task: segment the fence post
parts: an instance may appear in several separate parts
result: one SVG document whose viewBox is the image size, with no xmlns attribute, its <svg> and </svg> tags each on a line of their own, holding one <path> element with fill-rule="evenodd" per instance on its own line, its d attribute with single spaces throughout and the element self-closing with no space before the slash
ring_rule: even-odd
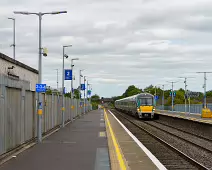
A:
<svg viewBox="0 0 212 170">
<path fill-rule="evenodd" d="M 54 128 L 54 95 L 53 92 L 51 96 L 52 98 L 51 102 L 52 100 L 52 106 L 51 111 L 52 109 L 51 117 L 52 117 L 51 121 L 52 123 L 52 127 L 50 128 Z"/>
<path fill-rule="evenodd" d="M 5 85 L 0 85 L 0 89 L 1 91 L 0 96 L 1 94 L 0 103 L 0 109 L 1 107 L 0 116 L 0 154 L 3 154 L 5 151 L 5 135 L 6 137 L 5 130 L 5 125 L 6 127 L 5 120 L 5 116 L 6 112 L 5 114 L 6 100 L 6 89 Z"/>
<path fill-rule="evenodd" d="M 25 139 L 25 121 L 26 123 L 25 118 L 25 113 L 26 115 L 25 110 L 25 101 L 26 103 L 25 98 L 25 90 L 23 87 L 21 90 L 21 121 L 20 121 L 21 123 L 20 127 L 21 125 L 21 133 L 20 131 L 21 135 L 21 143 L 24 143 Z"/>
</svg>

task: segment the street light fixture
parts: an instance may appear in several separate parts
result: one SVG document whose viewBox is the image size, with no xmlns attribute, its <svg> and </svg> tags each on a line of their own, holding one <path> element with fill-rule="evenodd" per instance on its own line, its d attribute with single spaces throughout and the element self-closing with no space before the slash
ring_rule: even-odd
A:
<svg viewBox="0 0 212 170">
<path fill-rule="evenodd" d="M 43 13 L 39 12 L 38 13 L 23 11 L 14 11 L 14 14 L 31 15 L 37 15 L 39 18 L 39 60 L 38 64 L 39 66 L 38 83 L 41 84 L 42 82 L 42 52 L 41 35 L 41 26 L 42 16 L 48 14 L 53 14 L 51 15 L 58 14 L 67 13 L 67 11 L 59 11 Z M 41 121 L 42 117 L 42 97 L 40 92 L 38 95 L 38 103 L 37 107 L 38 105 L 37 111 L 38 109 L 38 127 L 37 125 L 38 129 L 37 130 L 38 142 L 42 142 L 42 119 Z"/>
<path fill-rule="evenodd" d="M 7 19 L 13 20 L 13 44 L 10 46 L 13 46 L 13 57 L 15 61 L 15 45 L 16 47 L 15 42 L 15 18 L 9 18 Z"/>
<path fill-rule="evenodd" d="M 65 125 L 65 118 L 64 113 L 65 115 L 65 111 L 64 102 L 65 104 L 64 97 L 65 92 L 64 81 L 64 77 L 65 73 L 64 68 L 64 58 L 66 58 L 67 60 L 68 56 L 68 55 L 65 54 L 65 48 L 70 47 L 72 47 L 72 45 L 66 45 L 64 46 L 63 47 L 63 59 L 62 74 L 62 127 L 66 126 Z"/>
</svg>

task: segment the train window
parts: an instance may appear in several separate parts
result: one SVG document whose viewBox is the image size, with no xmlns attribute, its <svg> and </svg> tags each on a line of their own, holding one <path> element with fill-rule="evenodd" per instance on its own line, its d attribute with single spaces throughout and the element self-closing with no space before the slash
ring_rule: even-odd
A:
<svg viewBox="0 0 212 170">
<path fill-rule="evenodd" d="M 153 105 L 153 99 L 151 98 L 139 98 L 138 101 L 138 105 L 149 106 Z"/>
</svg>

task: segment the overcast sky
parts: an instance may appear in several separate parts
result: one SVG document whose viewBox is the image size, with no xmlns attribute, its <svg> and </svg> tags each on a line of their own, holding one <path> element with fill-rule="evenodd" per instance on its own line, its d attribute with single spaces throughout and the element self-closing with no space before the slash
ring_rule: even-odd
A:
<svg viewBox="0 0 212 170">
<path fill-rule="evenodd" d="M 77 57 L 81 60 L 75 62 L 74 73 L 76 76 L 75 87 L 79 86 L 79 69 L 85 69 L 82 75 L 86 75 L 93 88 L 93 92 L 105 97 L 121 95 L 129 85 L 135 85 L 141 89 L 149 85 L 167 84 L 164 88 L 169 89 L 172 87 L 166 81 L 180 81 L 174 85 L 174 88 L 184 87 L 183 81 L 177 77 L 185 76 L 196 77 L 188 80 L 188 88 L 197 91 L 203 91 L 202 84 L 203 86 L 203 74 L 196 74 L 197 71 L 212 71 L 212 0 L 178 0 L 174 1 L 168 0 L 35 0 L 0 0 L 0 51 L 12 57 L 12 48 L 8 46 L 12 43 L 12 21 L 7 19 L 7 17 L 16 17 L 16 43 L 17 47 L 16 59 L 34 68 L 38 69 L 38 17 L 31 15 L 27 16 L 21 15 L 14 15 L 12 11 L 49 12 L 59 10 L 67 10 L 68 14 L 56 15 L 47 15 L 43 17 L 42 24 L 42 41 L 43 47 L 47 47 L 49 52 L 48 57 L 43 58 L 43 82 L 53 87 L 56 87 L 56 69 L 59 69 L 59 86 L 61 86 L 62 58 L 62 45 L 72 44 L 74 46 L 65 50 L 71 59 Z M 212 74 L 208 74 L 207 89 L 212 89 Z M 65 63 L 66 68 L 70 68 L 70 58 Z M 66 87 L 70 90 L 70 82 L 65 82 Z"/>
</svg>

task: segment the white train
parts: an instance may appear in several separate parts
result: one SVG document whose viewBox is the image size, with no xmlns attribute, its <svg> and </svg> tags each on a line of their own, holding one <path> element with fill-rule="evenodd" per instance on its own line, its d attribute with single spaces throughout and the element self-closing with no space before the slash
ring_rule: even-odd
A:
<svg viewBox="0 0 212 170">
<path fill-rule="evenodd" d="M 153 119 L 154 117 L 155 106 L 154 97 L 152 94 L 146 93 L 141 93 L 139 94 L 125 98 L 118 100 L 115 101 L 115 108 L 118 110 L 125 112 L 134 116 L 142 119 L 145 118 Z"/>
</svg>

